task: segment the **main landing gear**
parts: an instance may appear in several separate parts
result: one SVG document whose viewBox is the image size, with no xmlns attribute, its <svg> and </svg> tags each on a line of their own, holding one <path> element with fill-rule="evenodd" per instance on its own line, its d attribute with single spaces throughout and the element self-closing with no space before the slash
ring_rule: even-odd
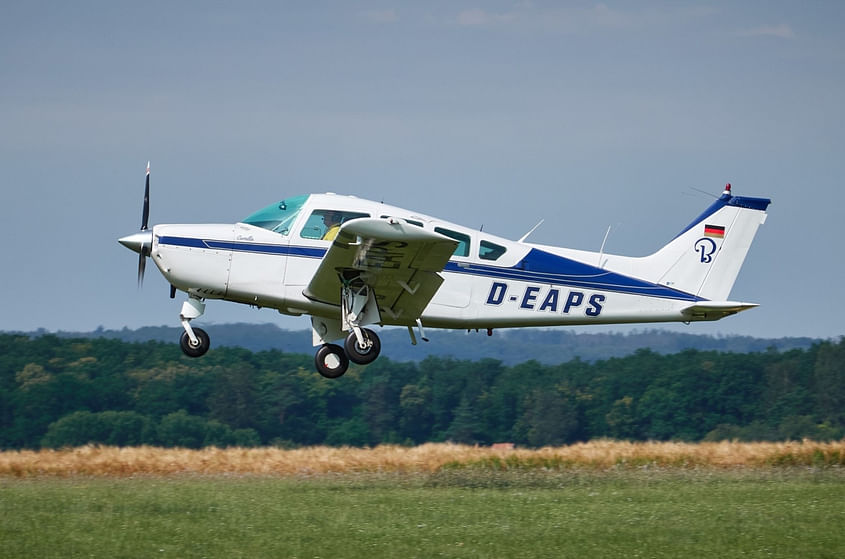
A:
<svg viewBox="0 0 845 559">
<path fill-rule="evenodd" d="M 364 365 L 371 363 L 378 357 L 381 349 L 380 341 L 375 332 L 362 325 L 380 323 L 379 313 L 374 293 L 360 276 L 341 276 L 341 320 L 329 326 L 333 321 L 312 321 L 316 344 L 319 339 L 324 342 L 339 338 L 343 332 L 348 332 L 342 348 L 336 344 L 324 343 L 317 352 L 315 358 L 315 366 L 320 374 L 328 378 L 338 378 L 346 372 L 350 361 L 357 364 Z"/>
<path fill-rule="evenodd" d="M 342 376 L 348 369 L 350 362 L 363 365 L 373 362 L 380 355 L 381 343 L 375 331 L 360 326 L 360 318 L 366 315 L 361 311 L 366 303 L 372 296 L 365 290 L 349 296 L 349 304 L 344 306 L 344 316 L 347 326 L 351 330 L 344 340 L 343 347 L 333 343 L 324 343 L 315 354 L 315 366 L 322 376 L 333 379 Z M 180 316 L 180 321 L 184 330 L 180 338 L 180 346 L 184 354 L 190 357 L 200 357 L 210 349 L 210 340 L 208 334 L 200 328 L 192 327 L 190 321 L 204 315 L 205 303 L 201 298 L 191 295 L 183 304 Z M 323 338 L 325 340 L 343 336 L 338 322 L 331 334 Z"/>
<path fill-rule="evenodd" d="M 334 344 L 325 344 L 320 347 L 315 356 L 315 365 L 319 373 L 326 378 L 337 378 L 341 376 L 347 371 L 350 362 L 363 365 L 371 363 L 379 356 L 381 348 L 380 340 L 375 332 L 366 328 L 359 328 L 360 340 L 357 331 L 350 332 L 344 342 L 344 347 Z"/>
</svg>

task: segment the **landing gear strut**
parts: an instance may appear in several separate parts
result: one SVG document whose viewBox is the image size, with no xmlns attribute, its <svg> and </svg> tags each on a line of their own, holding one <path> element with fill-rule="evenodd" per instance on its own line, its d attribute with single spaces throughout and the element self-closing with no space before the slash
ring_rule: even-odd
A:
<svg viewBox="0 0 845 559">
<path fill-rule="evenodd" d="M 371 330 L 363 327 L 364 324 L 375 324 L 381 322 L 375 295 L 368 285 L 358 276 L 341 276 L 341 320 L 320 318 L 311 318 L 315 345 L 323 342 L 315 357 L 315 363 L 319 373 L 328 378 L 336 378 L 343 375 L 348 368 L 350 362 L 363 365 L 373 362 L 380 355 L 381 345 L 378 336 Z M 341 337 L 345 331 L 347 333 L 343 347 L 327 342 Z"/>
<path fill-rule="evenodd" d="M 191 296 L 184 302 L 180 315 L 180 320 L 185 332 L 181 335 L 180 342 L 180 346 L 184 354 L 190 357 L 199 357 L 205 354 L 210 347 L 210 339 L 207 333 L 203 330 L 199 328 L 191 328 L 190 321 L 204 314 L 205 304 L 203 300 L 195 296 Z"/>
</svg>

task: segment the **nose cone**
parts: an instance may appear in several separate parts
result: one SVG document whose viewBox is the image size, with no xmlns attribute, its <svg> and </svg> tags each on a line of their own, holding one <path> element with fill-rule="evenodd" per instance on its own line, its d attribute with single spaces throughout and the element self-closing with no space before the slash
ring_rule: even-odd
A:
<svg viewBox="0 0 845 559">
<path fill-rule="evenodd" d="M 140 254 L 144 253 L 149 254 L 152 244 L 152 230 L 144 230 L 118 239 L 119 243 L 133 251 Z"/>
</svg>

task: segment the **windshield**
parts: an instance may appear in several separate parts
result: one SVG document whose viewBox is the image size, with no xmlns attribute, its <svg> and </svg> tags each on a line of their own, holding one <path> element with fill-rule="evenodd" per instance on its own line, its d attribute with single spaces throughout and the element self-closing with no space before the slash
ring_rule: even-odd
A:
<svg viewBox="0 0 845 559">
<path fill-rule="evenodd" d="M 250 215 L 241 222 L 270 230 L 285 236 L 289 234 L 290 229 L 302 206 L 308 198 L 308 194 L 299 196 L 292 197 L 270 205 Z"/>
</svg>

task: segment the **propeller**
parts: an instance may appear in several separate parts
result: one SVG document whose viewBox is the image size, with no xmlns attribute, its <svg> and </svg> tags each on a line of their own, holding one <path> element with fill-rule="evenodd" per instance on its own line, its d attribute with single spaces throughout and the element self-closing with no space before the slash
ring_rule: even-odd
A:
<svg viewBox="0 0 845 559">
<path fill-rule="evenodd" d="M 149 213 L 150 168 L 150 162 L 148 161 L 146 169 L 145 189 L 143 203 L 142 216 L 141 231 L 147 231 L 148 227 Z M 138 276 L 138 284 L 139 288 L 143 285 L 143 281 L 145 272 L 146 257 L 150 254 L 151 244 L 142 244 L 139 251 Z"/>
<path fill-rule="evenodd" d="M 146 258 L 151 254 L 152 240 L 152 231 L 148 229 L 149 211 L 150 168 L 149 161 L 146 168 L 146 180 L 142 213 L 142 220 L 140 232 L 124 237 L 119 239 L 119 243 L 134 251 L 139 253 L 138 270 L 138 286 L 142 287 L 145 272 Z"/>
</svg>

